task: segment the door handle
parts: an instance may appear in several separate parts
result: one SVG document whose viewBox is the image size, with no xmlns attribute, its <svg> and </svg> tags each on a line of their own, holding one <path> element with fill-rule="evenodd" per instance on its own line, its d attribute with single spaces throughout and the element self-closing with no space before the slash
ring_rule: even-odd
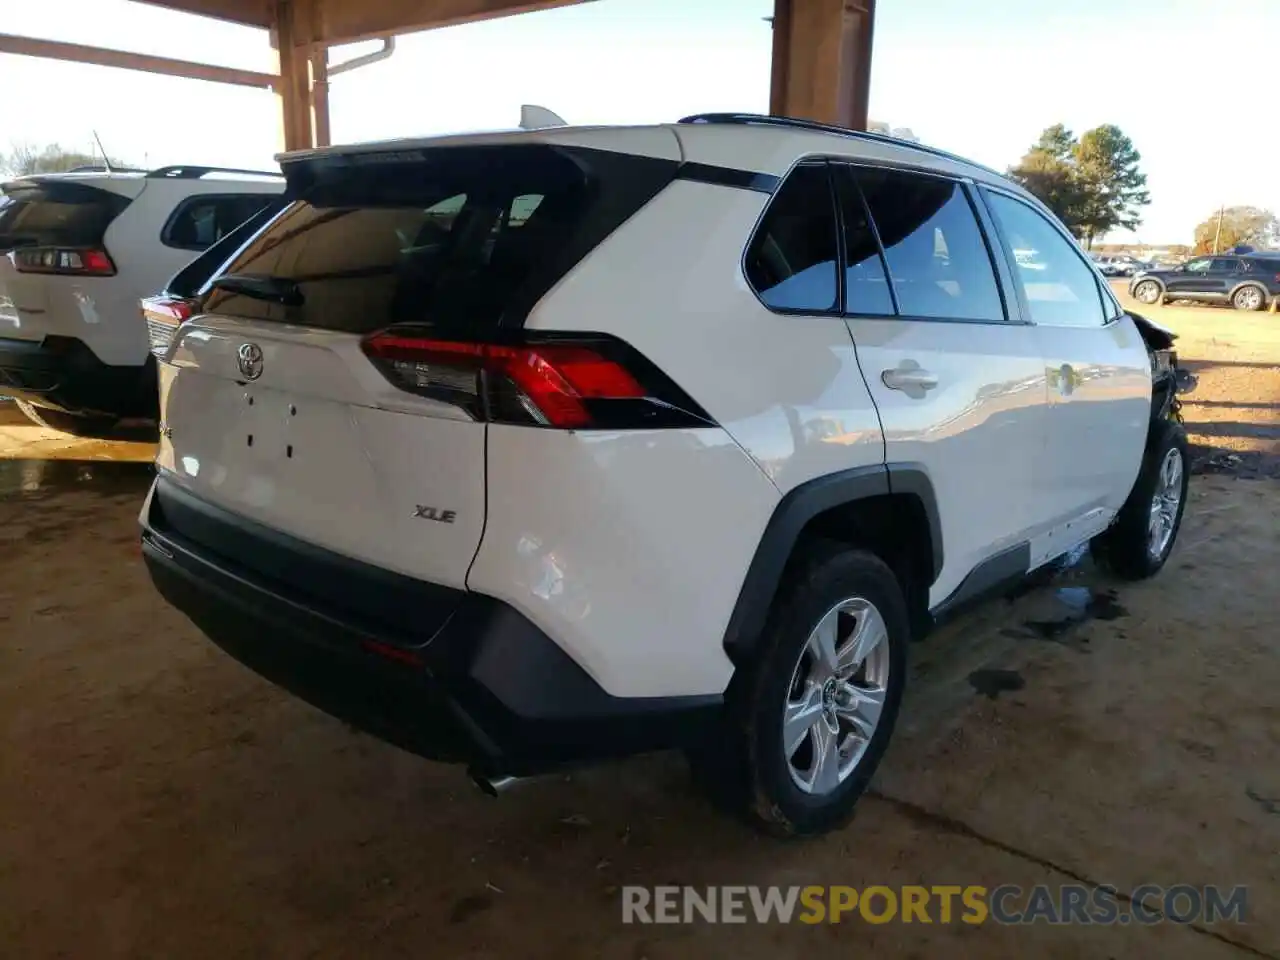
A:
<svg viewBox="0 0 1280 960">
<path fill-rule="evenodd" d="M 1060 368 L 1056 371 L 1059 391 L 1062 396 L 1069 396 L 1074 392 L 1075 384 L 1075 369 L 1069 364 L 1063 363 Z"/>
<path fill-rule="evenodd" d="M 898 367 L 884 370 L 881 375 L 881 380 L 887 388 L 903 392 L 913 399 L 923 399 L 929 390 L 936 388 L 938 384 L 938 376 L 922 368 L 914 361 L 908 360 L 902 362 Z"/>
</svg>

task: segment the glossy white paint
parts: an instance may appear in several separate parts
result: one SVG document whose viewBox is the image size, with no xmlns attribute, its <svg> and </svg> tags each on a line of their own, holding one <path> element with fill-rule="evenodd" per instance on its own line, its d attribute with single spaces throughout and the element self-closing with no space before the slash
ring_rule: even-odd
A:
<svg viewBox="0 0 1280 960">
<path fill-rule="evenodd" d="M 1034 569 L 1077 548 L 1108 528 L 1115 517 L 1116 511 L 1102 507 L 1098 507 L 1059 523 L 1030 537 L 1030 552 L 1029 569 Z"/>
<path fill-rule="evenodd" d="M 485 427 L 454 408 L 395 391 L 360 352 L 358 336 L 205 316 L 183 327 L 160 367 L 162 438 L 157 464 L 197 496 L 270 527 L 334 551 L 414 577 L 461 588 L 485 523 Z M 235 355 L 243 343 L 256 343 L 263 351 L 263 374 L 254 382 L 241 384 Z M 451 524 L 416 518 L 419 505 L 455 513 Z"/>
<path fill-rule="evenodd" d="M 1150 361 L 1144 342 L 1130 317 L 1124 315 L 1103 327 L 1036 326 L 1037 341 L 1046 361 L 1052 414 L 1043 475 L 1043 489 L 1051 499 L 1044 515 L 1051 524 L 1082 516 L 1100 506 L 1116 512 L 1129 493 L 1141 465 L 1150 413 L 1151 391 Z"/>
<path fill-rule="evenodd" d="M 519 610 L 571 655 L 606 691 L 615 696 L 668 696 L 720 693 L 733 671 L 722 645 L 728 619 L 765 526 L 779 498 L 775 488 L 722 429 L 609 432 L 566 432 L 495 425 L 489 427 L 489 513 L 483 540 L 467 580 L 470 589 L 495 597 Z"/>
<path fill-rule="evenodd" d="M 724 631 L 766 524 L 782 494 L 813 478 L 889 460 L 922 464 L 935 484 L 946 561 L 929 601 L 943 601 L 974 567 L 1009 544 L 1030 540 L 1035 566 L 1103 529 L 1132 483 L 1142 451 L 1138 400 L 1150 394 L 1145 351 L 1132 325 L 1062 332 L 1019 324 L 958 323 L 779 315 L 765 309 L 746 284 L 740 258 L 768 199 L 759 193 L 678 179 L 591 253 L 533 309 L 528 329 L 609 333 L 626 340 L 693 396 L 721 426 L 665 431 L 571 432 L 473 423 L 458 409 L 400 392 L 367 363 L 353 336 L 212 317 L 184 326 L 162 367 L 162 410 L 172 434 L 162 442 L 159 465 L 200 496 L 295 536 L 401 573 L 494 596 L 530 618 L 612 695 L 646 697 L 719 693 L 733 672 L 722 646 Z M 553 142 L 674 158 L 783 175 L 805 155 L 905 162 L 1012 188 L 995 173 L 890 144 L 774 128 L 704 127 L 548 130 L 396 142 L 395 150 L 476 142 Z M 909 363 L 937 376 L 937 387 L 920 399 L 885 386 L 880 374 Z M 248 340 L 263 347 L 265 373 L 251 386 L 236 385 L 235 351 Z M 1064 362 L 1091 373 L 1068 398 L 1051 396 L 1050 370 Z M 453 526 L 412 519 L 417 504 L 456 511 Z"/>
<path fill-rule="evenodd" d="M 1036 521 L 1032 493 L 1047 434 L 1049 411 L 1043 362 L 1031 327 L 1021 324 L 849 318 L 848 323 L 883 424 L 887 460 L 891 463 L 922 463 L 933 483 L 942 527 L 944 564 L 929 598 L 932 605 L 943 601 L 974 567 L 1003 548 L 1027 539 Z M 882 373 L 913 365 L 937 378 L 937 386 L 917 397 L 885 385 Z"/>
<path fill-rule="evenodd" d="M 0 311 L 0 337 L 38 341 L 49 335 L 73 337 L 84 342 L 103 363 L 113 366 L 142 366 L 148 357 L 148 334 L 139 306 L 139 299 L 161 291 L 169 279 L 197 255 L 194 251 L 166 246 L 160 239 L 163 227 L 178 204 L 196 194 L 280 193 L 284 187 L 281 181 L 155 178 L 130 173 L 63 175 L 64 181 L 82 183 L 133 198 L 129 206 L 109 224 L 102 240 L 118 271 L 110 277 L 81 277 L 17 272 L 8 256 L 0 256 L 0 302 L 9 301 Z"/>
<path fill-rule="evenodd" d="M 884 452 L 877 415 L 859 369 L 854 344 L 840 317 L 779 315 L 764 308 L 748 286 L 741 267 L 742 252 L 768 198 L 761 194 L 678 180 L 593 252 L 528 318 L 531 329 L 596 331 L 615 334 L 636 347 L 690 393 L 755 460 L 783 494 L 805 481 L 838 471 L 883 462 Z M 696 230 L 671 230 L 676 221 L 699 224 Z"/>
</svg>

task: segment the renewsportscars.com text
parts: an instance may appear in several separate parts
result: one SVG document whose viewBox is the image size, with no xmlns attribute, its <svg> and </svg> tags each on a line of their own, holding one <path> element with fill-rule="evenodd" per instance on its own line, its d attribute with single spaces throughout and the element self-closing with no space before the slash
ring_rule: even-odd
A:
<svg viewBox="0 0 1280 960">
<path fill-rule="evenodd" d="M 1128 924 L 1245 922 L 1249 891 L 1243 886 L 1230 887 L 1143 884 L 1123 894 L 1116 887 L 1063 884 L 1033 886 L 1003 885 L 990 888 L 978 885 L 888 886 L 780 886 L 658 887 L 626 886 L 622 888 L 622 923 L 794 923 L 817 924 L 846 922 L 951 924 Z"/>
</svg>

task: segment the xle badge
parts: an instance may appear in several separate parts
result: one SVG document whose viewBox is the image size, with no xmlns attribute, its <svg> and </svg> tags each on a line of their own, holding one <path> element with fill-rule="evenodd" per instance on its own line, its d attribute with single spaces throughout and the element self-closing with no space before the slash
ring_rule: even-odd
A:
<svg viewBox="0 0 1280 960">
<path fill-rule="evenodd" d="M 424 519 L 444 523 L 454 523 L 456 516 L 455 510 L 442 510 L 438 508 L 420 505 L 415 505 L 415 518 Z"/>
</svg>

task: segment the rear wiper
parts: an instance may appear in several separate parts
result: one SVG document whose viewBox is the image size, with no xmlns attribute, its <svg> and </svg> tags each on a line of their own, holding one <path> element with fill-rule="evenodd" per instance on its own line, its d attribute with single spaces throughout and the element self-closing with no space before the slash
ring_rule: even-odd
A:
<svg viewBox="0 0 1280 960">
<path fill-rule="evenodd" d="M 287 278 L 268 275 L 228 274 L 216 278 L 211 284 L 215 288 L 257 299 L 277 302 L 286 306 L 301 306 L 304 302 L 304 297 L 297 283 Z"/>
</svg>

